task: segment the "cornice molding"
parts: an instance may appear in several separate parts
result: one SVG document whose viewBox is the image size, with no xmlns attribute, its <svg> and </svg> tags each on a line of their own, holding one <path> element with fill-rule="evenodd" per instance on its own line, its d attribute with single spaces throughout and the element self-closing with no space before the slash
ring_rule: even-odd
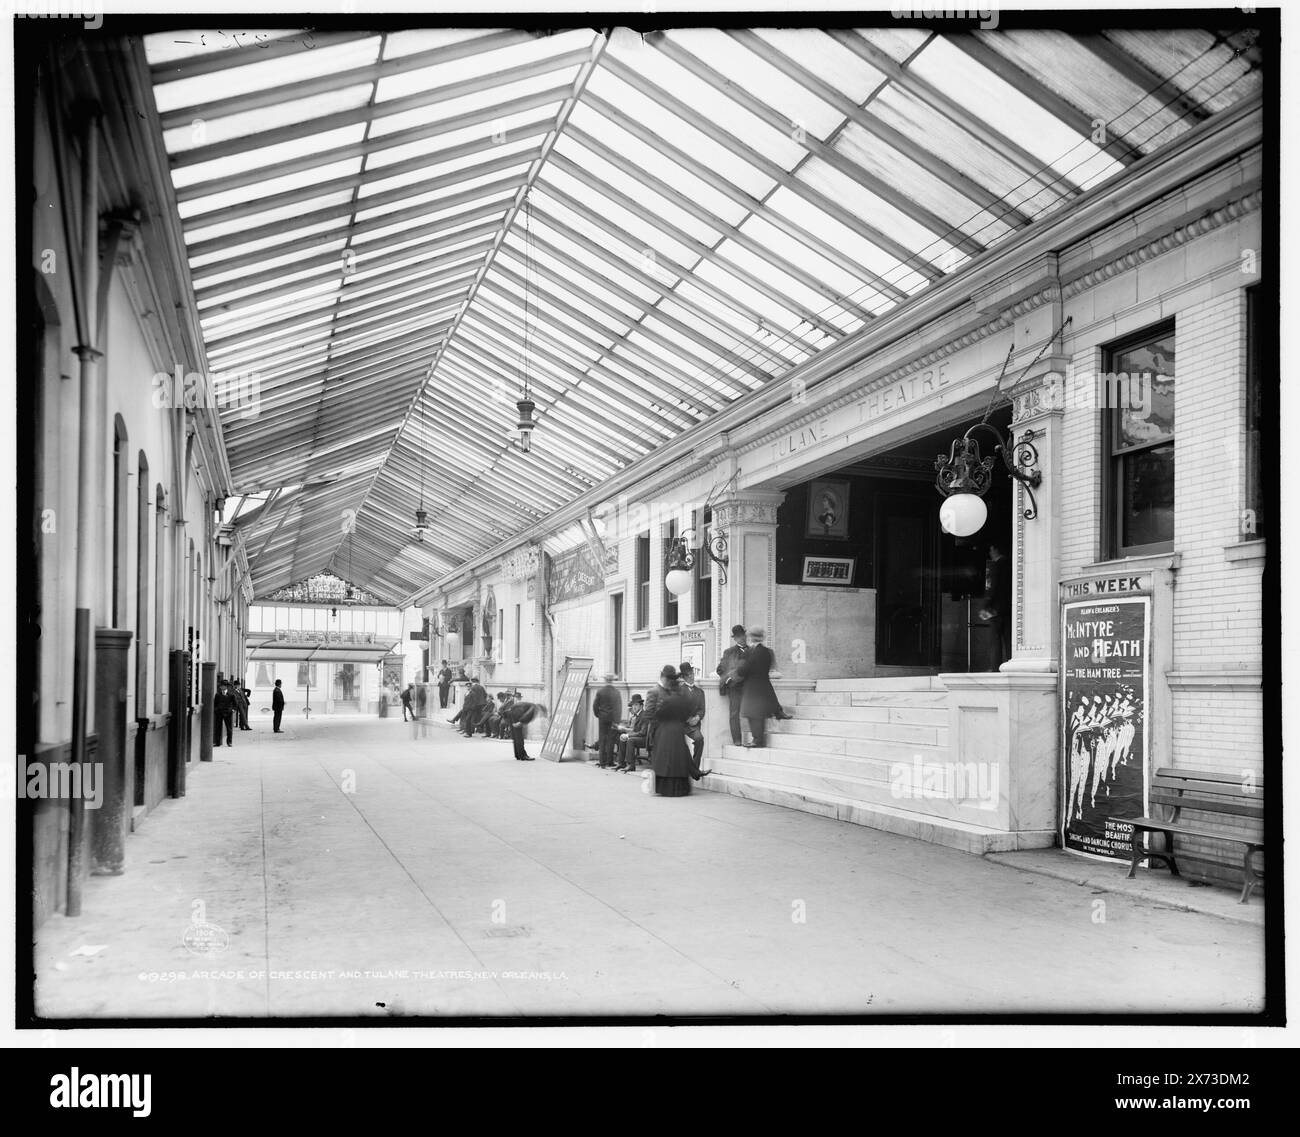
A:
<svg viewBox="0 0 1300 1137">
<path fill-rule="evenodd" d="M 1065 280 L 1063 286 L 1064 297 L 1070 298 L 1092 287 L 1236 221 L 1262 208 L 1263 189 L 1256 189 L 1244 195 L 1210 210 L 1195 220 L 1177 226 L 1165 233 L 1087 270 Z"/>
</svg>

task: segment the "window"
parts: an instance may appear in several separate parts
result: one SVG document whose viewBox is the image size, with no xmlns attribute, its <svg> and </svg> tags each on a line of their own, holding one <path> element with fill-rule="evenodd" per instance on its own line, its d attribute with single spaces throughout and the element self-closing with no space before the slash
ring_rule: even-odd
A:
<svg viewBox="0 0 1300 1137">
<path fill-rule="evenodd" d="M 696 563 L 696 571 L 693 619 L 697 621 L 708 621 L 712 619 L 711 602 L 712 595 L 713 563 L 708 554 L 709 542 L 711 536 L 712 510 L 705 508 L 703 512 L 702 523 L 696 522 L 697 546 L 695 551 Z"/>
<path fill-rule="evenodd" d="M 1244 513 L 1241 519 L 1240 533 L 1243 540 L 1258 539 L 1265 535 L 1263 501 L 1262 453 L 1260 443 L 1260 435 L 1265 395 L 1261 383 L 1261 359 L 1266 355 L 1261 339 L 1261 326 L 1259 322 L 1260 297 L 1258 288 L 1247 288 L 1245 433 L 1246 437 Z M 1268 327 L 1274 326 L 1270 319 Z"/>
<path fill-rule="evenodd" d="M 1109 349 L 1104 362 L 1104 392 L 1105 514 L 1107 521 L 1104 555 L 1114 558 L 1172 551 L 1174 538 L 1175 382 L 1174 326 L 1164 325 Z"/>
<path fill-rule="evenodd" d="M 520 653 L 521 637 L 521 605 L 516 603 L 514 611 L 514 661 L 519 662 L 521 657 Z"/>
<path fill-rule="evenodd" d="M 678 608 L 678 598 L 665 587 L 662 587 L 662 607 L 663 619 L 661 627 L 672 627 L 679 624 Z M 663 527 L 663 546 L 665 550 L 671 549 L 678 535 L 678 524 L 675 519 Z"/>
<path fill-rule="evenodd" d="M 612 648 L 612 673 L 621 678 L 623 674 L 623 607 L 624 597 L 622 593 L 618 593 L 611 596 Z"/>
<path fill-rule="evenodd" d="M 637 630 L 645 630 L 649 624 L 650 539 L 648 531 L 639 535 L 636 539 L 636 557 L 635 561 L 637 593 Z"/>
</svg>

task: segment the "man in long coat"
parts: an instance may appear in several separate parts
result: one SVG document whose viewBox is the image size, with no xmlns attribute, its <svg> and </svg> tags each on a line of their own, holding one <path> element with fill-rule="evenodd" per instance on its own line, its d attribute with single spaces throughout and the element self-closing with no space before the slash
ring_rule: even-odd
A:
<svg viewBox="0 0 1300 1137">
<path fill-rule="evenodd" d="M 775 659 L 773 652 L 764 645 L 765 631 L 755 626 L 747 631 L 752 645 L 737 670 L 744 683 L 740 713 L 748 722 L 752 737 L 751 748 L 765 747 L 767 717 L 787 718 L 772 686 L 770 676 Z"/>
<path fill-rule="evenodd" d="M 600 768 L 611 768 L 614 764 L 614 750 L 616 738 L 615 727 L 622 715 L 622 701 L 621 694 L 613 684 L 615 677 L 613 673 L 607 673 L 603 676 L 604 684 L 595 695 L 593 702 L 593 712 L 598 724 L 598 751 Z"/>
</svg>

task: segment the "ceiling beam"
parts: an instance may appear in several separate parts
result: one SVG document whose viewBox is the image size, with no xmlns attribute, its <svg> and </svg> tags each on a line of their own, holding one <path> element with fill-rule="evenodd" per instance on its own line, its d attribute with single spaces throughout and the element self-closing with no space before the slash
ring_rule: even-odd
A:
<svg viewBox="0 0 1300 1137">
<path fill-rule="evenodd" d="M 292 101 L 341 90 L 354 85 L 371 84 L 389 77 L 501 49 L 534 38 L 524 30 L 506 30 L 353 68 L 268 87 L 262 87 L 235 95 L 180 107 L 159 114 L 163 131 L 190 125 L 195 118 L 210 121 L 223 117 L 283 105 Z"/>
<path fill-rule="evenodd" d="M 411 95 L 316 117 L 301 122 L 257 132 L 180 151 L 171 156 L 172 169 L 176 170 L 234 156 L 246 157 L 255 152 L 353 126 L 370 125 L 382 119 L 429 107 L 510 84 L 557 72 L 578 68 L 589 60 L 590 49 L 580 48 L 501 70 L 490 70 L 480 75 L 427 89 Z M 274 162 L 265 176 L 277 176 L 282 172 Z"/>
<path fill-rule="evenodd" d="M 196 44 L 211 50 L 167 62 L 150 65 L 149 71 L 152 84 L 158 86 L 261 62 L 293 56 L 322 48 L 340 46 L 373 38 L 378 51 L 378 36 L 372 32 L 326 32 L 305 30 L 272 39 L 257 40 L 258 33 L 234 33 L 235 47 L 228 47 L 217 41 L 233 38 L 222 32 L 193 32 L 200 38 Z M 239 45 L 239 34 L 248 34 L 255 42 L 248 46 Z M 206 43 L 207 35 L 213 35 L 213 44 Z"/>
<path fill-rule="evenodd" d="M 836 109 L 850 121 L 917 165 L 946 186 L 1000 219 L 1014 230 L 1029 223 L 1029 217 L 1006 202 L 995 192 L 920 145 L 917 140 L 890 126 L 754 32 L 746 29 L 727 29 L 726 33 L 770 65 Z M 654 33 L 649 39 L 653 46 L 686 65 L 684 57 L 701 67 L 705 65 L 662 33 Z"/>
<path fill-rule="evenodd" d="M 850 29 L 825 29 L 828 35 L 882 74 L 901 91 L 912 96 L 958 127 L 976 142 L 989 148 L 1025 179 L 1021 186 L 1013 188 L 1007 195 L 1021 189 L 1026 200 L 1043 190 L 1049 191 L 1058 199 L 1080 191 L 1079 185 L 1067 176 L 1050 169 L 1041 159 L 998 131 L 992 125 L 895 60 L 880 48 Z M 946 41 L 955 45 L 956 37 L 944 36 Z M 1034 183 L 1038 188 L 1030 189 L 1028 183 Z"/>
<path fill-rule="evenodd" d="M 945 34 L 945 41 L 966 54 L 1082 137 L 1090 139 L 1095 129 L 1093 115 L 1079 108 L 991 47 L 985 39 L 969 32 Z M 1143 151 L 1125 140 L 1112 130 L 1107 130 L 1106 142 L 1095 145 L 1121 164 L 1128 165 L 1143 156 Z M 1067 178 L 1052 174 L 1054 181 L 1067 187 L 1072 194 L 1081 189 Z M 1030 156 L 1034 164 L 1028 168 L 1041 171 L 1044 163 Z M 995 141 L 1000 137 L 989 130 L 990 139 Z M 943 112 L 957 121 L 950 112 Z"/>
<path fill-rule="evenodd" d="M 753 94 L 743 89 L 684 49 L 659 47 L 667 57 L 771 128 L 804 148 L 807 157 L 816 158 L 898 211 L 931 234 L 973 256 L 983 251 L 984 245 L 952 223 L 920 204 L 917 198 L 872 173 L 805 129 L 794 138 L 790 120 Z M 798 168 L 782 171 L 797 182 Z"/>
<path fill-rule="evenodd" d="M 562 103 L 569 89 L 566 85 L 490 106 L 481 110 L 392 133 L 280 160 L 269 166 L 257 166 L 211 178 L 195 180 L 182 179 L 175 191 L 178 202 L 184 203 L 234 191 L 322 167 L 357 162 L 357 171 L 361 172 L 363 160 L 386 150 L 427 142 L 443 134 L 458 133 L 479 125 L 495 124 L 530 110 Z M 518 125 L 521 132 L 535 125 L 531 122 Z M 544 115 L 541 120 L 554 124 L 554 115 Z"/>
<path fill-rule="evenodd" d="M 716 245 L 710 246 L 651 212 L 639 202 L 587 171 L 583 165 L 557 152 L 552 155 L 550 166 L 565 173 L 596 193 L 606 197 L 654 229 L 662 232 L 675 242 L 689 248 L 702 261 L 715 266 L 800 318 L 812 328 L 833 339 L 842 339 L 846 333 L 819 313 L 794 300 L 760 277 L 721 256 Z M 814 276 L 804 281 L 800 270 L 769 252 L 758 252 L 747 244 L 748 238 L 720 218 L 681 195 L 673 188 L 644 173 L 641 177 L 648 187 L 721 234 L 718 245 L 729 238 L 787 274 L 794 272 L 801 282 L 831 299 L 838 295 Z M 540 190 L 615 235 L 623 234 L 597 212 L 547 181 L 538 186 Z M 609 161 L 619 157 L 589 136 L 580 144 Z M 687 273 L 697 285 L 702 284 L 693 276 L 698 264 Z M 577 141 L 579 132 L 570 127 L 569 135 Z M 627 173 L 636 168 L 629 163 Z"/>
</svg>

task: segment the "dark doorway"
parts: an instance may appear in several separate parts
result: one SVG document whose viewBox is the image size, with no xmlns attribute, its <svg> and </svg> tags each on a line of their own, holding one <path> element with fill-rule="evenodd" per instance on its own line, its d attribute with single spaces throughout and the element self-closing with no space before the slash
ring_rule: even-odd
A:
<svg viewBox="0 0 1300 1137">
<path fill-rule="evenodd" d="M 939 628 L 938 595 L 938 544 L 937 506 L 926 498 L 915 494 L 877 493 L 875 497 L 877 568 L 877 661 L 879 665 L 929 667 L 938 665 Z"/>
<path fill-rule="evenodd" d="M 977 533 L 961 539 L 943 531 L 937 516 L 942 499 L 930 483 L 876 493 L 874 500 L 874 519 L 877 599 L 876 662 L 884 666 L 926 667 L 936 672 L 973 672 L 991 669 L 994 630 L 979 614 L 984 608 L 989 547 L 996 543 L 1007 557 L 1011 553 L 1012 484 L 996 456 L 993 483 L 984 498 L 989 518 Z M 885 457 L 885 462 L 904 463 L 924 461 L 928 466 L 977 420 L 969 420 L 903 445 Z M 1003 407 L 990 416 L 990 423 L 1005 433 L 1010 427 L 1010 408 Z M 992 437 L 986 432 L 976 433 L 985 457 L 992 453 Z"/>
</svg>

